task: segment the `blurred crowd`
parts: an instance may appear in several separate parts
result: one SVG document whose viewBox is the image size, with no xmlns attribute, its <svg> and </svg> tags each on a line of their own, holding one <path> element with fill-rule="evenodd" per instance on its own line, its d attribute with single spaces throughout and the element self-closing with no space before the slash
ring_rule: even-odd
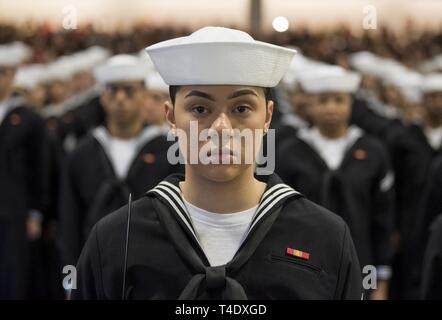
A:
<svg viewBox="0 0 442 320">
<path fill-rule="evenodd" d="M 63 265 L 74 265 L 90 229 L 101 217 L 126 203 L 128 193 L 138 197 L 172 172 L 182 172 L 183 168 L 168 164 L 165 157 L 169 143 L 166 139 L 167 126 L 161 107 L 168 98 L 168 88 L 156 74 L 143 48 L 160 41 L 189 34 L 191 30 L 138 24 L 126 32 L 101 32 L 88 25 L 76 30 L 54 30 L 48 25 L 26 25 L 19 27 L 0 23 L 0 105 L 6 109 L 0 120 L 0 234 L 0 298 L 64 299 L 67 291 L 62 287 Z M 299 51 L 284 79 L 271 93 L 276 105 L 272 125 L 276 130 L 276 172 L 289 184 L 312 200 L 342 215 L 350 226 L 362 265 L 371 264 L 378 266 L 380 293 L 371 295 L 373 299 L 409 299 L 433 297 L 429 292 L 442 292 L 441 278 L 429 278 L 437 268 L 437 237 L 440 233 L 434 225 L 442 209 L 442 32 L 417 30 L 410 21 L 400 33 L 384 28 L 356 34 L 344 26 L 331 30 L 313 32 L 306 29 L 260 35 L 259 40 L 295 48 Z M 130 57 L 138 59 L 140 66 L 133 62 L 132 77 L 120 80 L 98 70 L 98 66 L 130 63 Z M 342 148 L 342 160 L 330 159 L 305 141 L 331 148 Z M 328 115 L 317 109 L 317 105 L 338 105 L 347 103 L 352 107 L 345 112 L 331 107 Z M 348 139 L 340 144 L 327 143 L 341 129 Z M 294 166 L 290 163 L 314 163 L 318 157 L 324 160 L 318 167 Z M 132 155 L 125 161 L 114 158 L 124 153 Z M 321 138 L 315 128 L 323 135 L 329 130 L 327 139 Z M 346 168 L 355 158 L 358 164 Z M 331 91 L 342 95 L 324 94 Z"/>
</svg>

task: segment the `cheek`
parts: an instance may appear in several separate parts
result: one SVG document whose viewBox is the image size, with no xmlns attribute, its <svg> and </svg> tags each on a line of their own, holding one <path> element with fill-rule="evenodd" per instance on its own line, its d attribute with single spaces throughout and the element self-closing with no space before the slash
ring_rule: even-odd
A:
<svg viewBox="0 0 442 320">
<path fill-rule="evenodd" d="M 339 106 L 341 107 L 338 109 L 342 111 L 340 112 L 343 116 L 348 117 L 350 115 L 351 109 L 351 108 L 349 103 L 345 103 Z"/>
</svg>

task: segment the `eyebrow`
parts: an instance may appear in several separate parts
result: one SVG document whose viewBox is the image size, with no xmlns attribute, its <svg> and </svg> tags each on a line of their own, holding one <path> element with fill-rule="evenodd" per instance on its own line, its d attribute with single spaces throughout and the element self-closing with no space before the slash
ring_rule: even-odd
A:
<svg viewBox="0 0 442 320">
<path fill-rule="evenodd" d="M 247 89 L 241 89 L 243 90 L 239 90 L 231 94 L 228 98 L 229 99 L 231 99 L 239 97 L 245 95 L 252 95 L 257 96 L 257 95 L 254 91 Z"/>
<path fill-rule="evenodd" d="M 201 91 L 195 90 L 193 90 L 189 92 L 185 97 L 186 98 L 193 96 L 201 97 L 212 101 L 215 101 L 215 98 L 209 94 L 206 93 Z M 239 90 L 231 94 L 228 98 L 229 99 L 231 99 L 246 95 L 252 95 L 257 96 L 257 95 L 254 91 L 247 89 L 242 89 L 244 90 Z"/>
<path fill-rule="evenodd" d="M 186 98 L 193 96 L 201 97 L 212 101 L 215 101 L 215 98 L 212 96 L 208 94 L 201 91 L 193 90 L 189 92 L 185 97 Z"/>
</svg>

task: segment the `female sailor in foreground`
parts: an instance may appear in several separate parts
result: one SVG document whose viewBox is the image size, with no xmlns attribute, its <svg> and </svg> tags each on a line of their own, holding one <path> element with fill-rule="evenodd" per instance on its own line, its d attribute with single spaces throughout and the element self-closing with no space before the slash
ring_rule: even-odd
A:
<svg viewBox="0 0 442 320">
<path fill-rule="evenodd" d="M 102 219 L 95 225 L 83 250 L 77 266 L 78 286 L 72 290 L 72 299 L 226 299 L 361 299 L 362 283 L 359 264 L 347 225 L 341 218 L 313 203 L 285 184 L 276 175 L 264 176 L 256 175 L 254 161 L 247 161 L 246 147 L 231 136 L 221 148 L 212 137 L 236 129 L 240 131 L 267 132 L 273 111 L 273 102 L 266 97 L 268 88 L 276 86 L 287 68 L 295 51 L 254 40 L 243 31 L 208 26 L 188 36 L 159 43 L 146 49 L 163 79 L 170 87 L 171 103 L 166 103 L 166 116 L 173 130 L 192 136 L 193 124 L 197 123 L 198 134 L 206 130 L 206 139 L 198 140 L 196 145 L 198 161 L 192 162 L 192 140 L 178 135 L 181 152 L 186 159 L 185 175 L 171 175 L 131 206 L 130 232 L 127 232 L 128 207 L 124 207 Z M 251 141 L 254 159 L 262 139 L 262 134 Z M 206 164 L 204 156 L 216 161 Z"/>
</svg>

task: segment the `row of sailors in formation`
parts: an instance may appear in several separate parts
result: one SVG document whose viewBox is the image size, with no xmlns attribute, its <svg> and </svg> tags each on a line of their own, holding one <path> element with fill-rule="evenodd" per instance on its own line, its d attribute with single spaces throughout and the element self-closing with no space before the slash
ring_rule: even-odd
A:
<svg viewBox="0 0 442 320">
<path fill-rule="evenodd" d="M 314 201 L 341 215 L 350 227 L 361 265 L 376 265 L 380 289 L 373 293 L 373 298 L 397 298 L 417 298 L 421 290 L 423 297 L 440 297 L 442 283 L 437 280 L 437 262 L 440 256 L 440 226 L 435 222 L 429 239 L 430 227 L 442 210 L 442 74 L 423 75 L 396 62 L 376 56 L 367 51 L 350 55 L 351 66 L 358 72 L 352 72 L 298 55 L 293 58 L 290 69 L 279 86 L 273 89 L 273 97 L 278 107 L 272 124 L 276 131 L 276 171 L 285 182 Z M 161 106 L 168 97 L 168 89 L 143 51 L 139 56 L 120 55 L 111 57 L 106 49 L 94 47 L 70 56 L 63 57 L 48 65 L 25 65 L 15 72 L 15 68 L 29 53 L 29 49 L 18 43 L 0 48 L 0 62 L 3 80 L 1 93 L 6 98 L 13 86 L 20 98 L 2 99 L 0 144 L 3 160 L 0 202 L 2 221 L 15 220 L 13 225 L 0 223 L 6 235 L 0 252 L 13 261 L 0 267 L 5 269 L 8 276 L 1 280 L 4 295 L 21 296 L 25 287 L 27 253 L 25 221 L 29 227 L 42 220 L 41 211 L 59 220 L 58 241 L 63 265 L 75 263 L 91 228 L 101 217 L 126 203 L 129 192 L 137 198 L 169 174 L 184 169 L 168 164 L 166 154 L 170 144 L 165 137 L 167 130 Z M 52 105 L 45 105 L 45 83 Z M 33 107 L 45 121 L 28 110 L 22 105 Z M 425 68 L 438 66 L 435 57 Z M 10 171 L 10 160 L 16 164 L 17 169 Z"/>
</svg>

